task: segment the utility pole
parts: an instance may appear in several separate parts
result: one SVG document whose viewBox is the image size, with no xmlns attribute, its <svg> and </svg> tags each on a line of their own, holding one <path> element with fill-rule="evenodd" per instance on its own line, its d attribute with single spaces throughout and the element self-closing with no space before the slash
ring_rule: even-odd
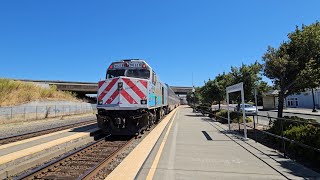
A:
<svg viewBox="0 0 320 180">
<path fill-rule="evenodd" d="M 192 71 L 192 87 L 194 87 L 194 86 L 193 73 Z"/>
</svg>

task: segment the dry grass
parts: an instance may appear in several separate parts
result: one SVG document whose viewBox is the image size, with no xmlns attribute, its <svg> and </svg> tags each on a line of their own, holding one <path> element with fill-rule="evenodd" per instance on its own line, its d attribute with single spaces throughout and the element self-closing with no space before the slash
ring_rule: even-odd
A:
<svg viewBox="0 0 320 180">
<path fill-rule="evenodd" d="M 15 81 L 7 79 L 1 79 L 0 77 L 0 107 L 2 106 L 6 106 L 15 105 L 32 101 L 37 100 L 61 100 L 80 101 L 74 96 L 76 95 L 70 92 L 64 92 L 60 91 L 54 86 L 53 86 L 49 88 L 44 88 L 32 83 L 28 83 L 19 81 Z"/>
</svg>

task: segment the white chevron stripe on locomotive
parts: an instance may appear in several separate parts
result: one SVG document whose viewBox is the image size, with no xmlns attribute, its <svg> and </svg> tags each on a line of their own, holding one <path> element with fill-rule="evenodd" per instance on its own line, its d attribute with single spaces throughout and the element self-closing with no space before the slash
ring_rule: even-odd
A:
<svg viewBox="0 0 320 180">
<path fill-rule="evenodd" d="M 98 98 L 99 100 L 103 100 L 105 96 L 115 84 L 118 80 L 118 78 L 114 78 L 116 79 L 112 79 L 107 82 L 108 81 L 103 81 L 99 82 L 99 94 Z M 102 84 L 100 83 L 103 82 Z"/>
<path fill-rule="evenodd" d="M 133 91 L 134 90 L 125 84 L 127 83 L 124 83 L 124 89 L 131 97 L 132 98 L 138 103 L 140 103 L 140 99 L 141 100 L 139 96 Z M 132 104 L 124 97 L 121 99 L 126 101 L 124 102 L 121 103 L 123 104 Z"/>
<path fill-rule="evenodd" d="M 112 87 L 107 93 L 104 97 L 103 100 L 103 102 L 107 102 L 110 97 L 111 99 L 112 94 L 114 94 L 116 90 L 117 92 L 118 90 L 118 86 L 119 78 L 114 85 Z M 114 103 L 112 102 L 116 99 L 120 99 L 118 97 L 119 95 L 113 99 L 111 103 Z M 117 101 L 116 103 L 118 103 Z"/>
<path fill-rule="evenodd" d="M 125 79 L 124 80 L 124 90 L 133 98 L 136 103 L 140 104 L 140 102 L 142 99 L 146 99 L 147 97 L 146 92 L 147 94 L 147 89 L 141 83 L 142 80 L 133 79 L 133 80 L 127 78 Z M 131 104 L 130 102 L 127 103 Z M 128 100 L 125 98 L 124 98 L 124 99 Z M 144 82 L 146 82 L 145 80 Z M 129 96 L 128 98 L 130 98 Z"/>
<path fill-rule="evenodd" d="M 107 87 L 107 83 L 104 82 L 101 87 L 99 87 L 98 91 L 98 95 L 102 94 L 102 93 L 105 89 Z"/>
<path fill-rule="evenodd" d="M 146 92 L 147 94 L 147 89 L 142 83 L 142 81 L 147 84 L 147 80 L 141 80 L 128 78 L 120 78 L 118 79 L 114 79 L 110 81 L 103 83 L 99 89 L 99 95 L 104 96 L 102 97 L 101 97 L 105 105 L 106 104 L 119 104 L 117 103 L 126 104 L 140 104 L 141 99 L 146 99 L 147 97 Z M 118 84 L 120 79 L 123 84 L 123 88 L 119 93 L 118 88 Z M 110 88 L 112 82 L 113 86 Z M 106 89 L 109 89 L 109 91 L 106 91 Z M 121 99 L 121 102 L 118 101 Z"/>
<path fill-rule="evenodd" d="M 140 81 L 140 79 L 137 84 L 136 82 L 136 86 L 143 92 L 147 92 L 147 88 L 143 85 L 142 84 Z"/>
</svg>

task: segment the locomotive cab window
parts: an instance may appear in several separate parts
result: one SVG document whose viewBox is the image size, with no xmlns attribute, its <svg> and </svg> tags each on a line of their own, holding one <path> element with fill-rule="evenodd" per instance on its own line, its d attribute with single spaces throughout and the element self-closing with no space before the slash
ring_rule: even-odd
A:
<svg viewBox="0 0 320 180">
<path fill-rule="evenodd" d="M 121 69 L 117 69 L 119 70 L 108 70 L 107 72 L 106 79 L 115 78 L 115 77 L 124 76 L 125 72 L 125 70 Z"/>
<path fill-rule="evenodd" d="M 150 79 L 150 71 L 147 69 L 127 69 L 125 73 L 125 76 L 129 77 L 140 78 L 146 79 Z"/>
<path fill-rule="evenodd" d="M 108 70 L 107 72 L 106 79 L 114 78 L 117 77 L 121 76 L 132 77 L 137 78 L 150 79 L 150 71 L 147 69 L 118 69 L 114 70 Z"/>
</svg>

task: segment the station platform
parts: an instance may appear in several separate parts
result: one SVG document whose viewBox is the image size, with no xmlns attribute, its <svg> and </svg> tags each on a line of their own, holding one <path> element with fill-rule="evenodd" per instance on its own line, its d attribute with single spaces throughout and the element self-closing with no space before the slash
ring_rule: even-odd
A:
<svg viewBox="0 0 320 180">
<path fill-rule="evenodd" d="M 123 161 L 115 170 L 108 179 L 172 179 L 306 179 L 315 179 L 320 178 L 319 174 L 291 160 L 284 158 L 274 150 L 266 147 L 252 140 L 244 141 L 237 135 L 228 133 L 227 127 L 207 117 L 204 117 L 197 113 L 193 113 L 191 108 L 187 106 L 180 106 L 170 118 L 161 134 L 154 144 L 150 143 L 151 149 L 149 154 L 144 154 L 145 159 L 140 167 L 138 155 L 133 153 L 134 158 L 127 161 Z M 132 177 L 124 175 L 130 174 L 129 169 L 133 169 L 139 165 L 138 172 Z M 139 147 L 135 151 L 139 151 Z"/>
</svg>

